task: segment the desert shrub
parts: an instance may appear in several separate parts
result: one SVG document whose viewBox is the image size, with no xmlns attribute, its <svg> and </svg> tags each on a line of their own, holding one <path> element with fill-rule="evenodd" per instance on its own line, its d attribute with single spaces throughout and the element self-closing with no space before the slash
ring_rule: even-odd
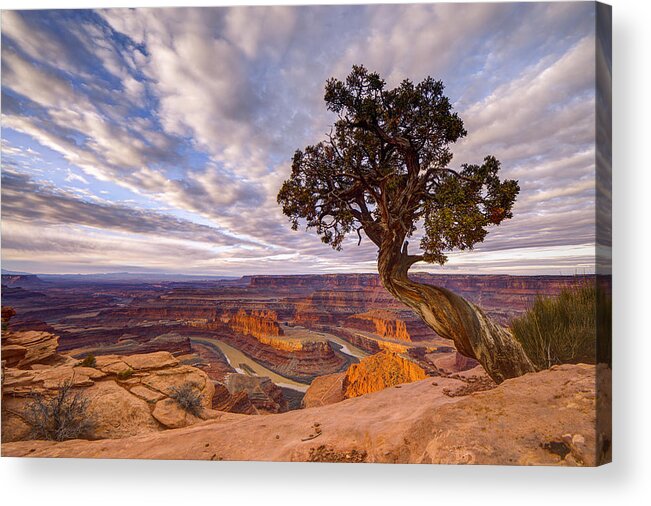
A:
<svg viewBox="0 0 651 506">
<path fill-rule="evenodd" d="M 134 374 L 134 370 L 130 368 L 128 368 L 117 373 L 117 377 L 118 379 L 123 381 L 129 379 Z"/>
<path fill-rule="evenodd" d="M 538 297 L 530 309 L 522 316 L 512 320 L 511 328 L 515 337 L 522 345 L 527 354 L 537 368 L 544 369 L 556 364 L 567 363 L 595 363 L 597 358 L 597 328 L 599 324 L 599 338 L 603 343 L 610 342 L 610 326 L 603 323 L 610 319 L 612 301 L 602 288 L 598 288 L 595 283 L 586 282 L 574 287 L 564 289 L 555 297 Z M 600 361 L 610 362 L 609 358 L 603 357 L 600 349 Z"/>
<path fill-rule="evenodd" d="M 79 391 L 74 391 L 72 381 L 66 381 L 59 388 L 55 395 L 34 394 L 25 408 L 22 418 L 30 427 L 30 438 L 58 441 L 89 437 L 95 425 L 93 418 L 89 413 L 89 400 Z"/>
<path fill-rule="evenodd" d="M 178 386 L 174 386 L 170 388 L 169 397 L 175 400 L 183 410 L 195 416 L 200 416 L 202 409 L 202 404 L 203 396 L 195 383 L 190 382 L 186 382 Z"/>
<path fill-rule="evenodd" d="M 92 354 L 88 354 L 79 364 L 79 366 L 86 367 L 95 368 L 96 366 L 96 359 L 94 355 Z"/>
</svg>

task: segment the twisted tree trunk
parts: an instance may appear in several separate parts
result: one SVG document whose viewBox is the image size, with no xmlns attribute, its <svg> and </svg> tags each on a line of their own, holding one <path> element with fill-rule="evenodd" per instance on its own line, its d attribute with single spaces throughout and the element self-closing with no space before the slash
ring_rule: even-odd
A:
<svg viewBox="0 0 651 506">
<path fill-rule="evenodd" d="M 378 258 L 378 269 L 383 286 L 395 297 L 415 311 L 425 323 L 442 337 L 453 340 L 457 349 L 461 354 L 476 359 L 496 383 L 534 371 L 534 367 L 520 344 L 507 329 L 493 321 L 478 307 L 446 289 L 430 285 L 415 282 L 409 279 L 408 270 L 416 262 L 422 260 L 421 256 L 407 254 L 407 242 L 397 241 L 382 241 Z"/>
</svg>

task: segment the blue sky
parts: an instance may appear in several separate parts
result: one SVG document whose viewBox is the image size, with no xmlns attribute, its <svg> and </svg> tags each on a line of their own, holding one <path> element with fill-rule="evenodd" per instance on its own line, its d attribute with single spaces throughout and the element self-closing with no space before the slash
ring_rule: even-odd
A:
<svg viewBox="0 0 651 506">
<path fill-rule="evenodd" d="M 473 252 L 453 252 L 446 267 L 430 267 L 437 272 L 552 274 L 594 271 L 595 44 L 593 3 L 450 4 L 102 10 L 94 11 L 2 11 L 2 268 L 53 273 L 139 271 L 217 274 L 289 273 L 374 271 L 376 252 L 369 240 L 356 247 L 356 236 L 337 253 L 308 231 L 292 232 L 275 201 L 278 188 L 288 175 L 293 150 L 321 140 L 334 120 L 323 104 L 323 85 L 329 76 L 344 77 L 357 62 L 379 72 L 392 87 L 407 77 L 416 82 L 430 75 L 442 81 L 469 134 L 453 148 L 453 166 L 480 161 L 489 153 L 501 160 L 505 177 L 518 178 L 522 189 L 511 221 L 495 228 Z"/>
</svg>

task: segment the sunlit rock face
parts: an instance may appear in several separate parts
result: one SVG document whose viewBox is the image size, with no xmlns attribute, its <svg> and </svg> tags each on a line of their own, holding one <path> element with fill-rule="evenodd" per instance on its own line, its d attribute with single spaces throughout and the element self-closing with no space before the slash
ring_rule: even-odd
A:
<svg viewBox="0 0 651 506">
<path fill-rule="evenodd" d="M 343 384 L 343 391 L 346 398 L 355 397 L 378 391 L 394 386 L 424 379 L 426 375 L 425 371 L 419 366 L 411 361 L 391 352 L 384 351 L 366 358 L 359 363 L 351 365 L 347 371 Z"/>
<path fill-rule="evenodd" d="M 384 351 L 365 358 L 357 364 L 353 364 L 343 373 L 323 376 L 315 379 L 310 386 L 303 399 L 303 407 L 309 407 L 320 406 L 371 393 L 399 385 L 424 379 L 427 375 L 424 369 L 412 361 L 395 353 L 388 351 Z"/>
<path fill-rule="evenodd" d="M 277 315 L 275 311 L 262 309 L 258 310 L 254 309 L 249 311 L 241 309 L 234 315 L 227 314 L 222 317 L 222 321 L 227 322 L 232 329 L 243 334 L 248 335 L 258 338 L 266 338 L 285 335 L 277 320 Z"/>
</svg>

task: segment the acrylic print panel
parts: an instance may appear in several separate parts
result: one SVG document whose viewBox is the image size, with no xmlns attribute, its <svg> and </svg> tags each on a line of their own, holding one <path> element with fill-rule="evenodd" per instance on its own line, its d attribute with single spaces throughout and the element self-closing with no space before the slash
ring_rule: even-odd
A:
<svg viewBox="0 0 651 506">
<path fill-rule="evenodd" d="M 592 2 L 4 11 L 2 15 L 2 455 L 54 457 L 595 466 L 610 461 L 610 288 L 611 60 L 610 7 Z"/>
</svg>

